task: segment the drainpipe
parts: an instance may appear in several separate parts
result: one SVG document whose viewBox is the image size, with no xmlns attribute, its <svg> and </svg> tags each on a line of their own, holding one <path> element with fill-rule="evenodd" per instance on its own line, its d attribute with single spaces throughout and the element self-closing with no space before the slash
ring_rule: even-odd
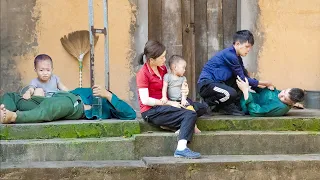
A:
<svg viewBox="0 0 320 180">
<path fill-rule="evenodd" d="M 91 80 L 90 81 L 91 87 L 95 84 L 94 71 L 94 37 L 95 33 L 102 34 L 104 34 L 104 47 L 105 67 L 105 88 L 108 89 L 110 88 L 110 84 L 109 67 L 109 52 L 108 33 L 108 0 L 101 0 L 103 1 L 104 15 L 104 29 L 95 29 L 94 26 L 94 17 L 93 0 L 88 0 L 89 14 L 89 29 L 90 49 L 90 76 Z"/>
</svg>

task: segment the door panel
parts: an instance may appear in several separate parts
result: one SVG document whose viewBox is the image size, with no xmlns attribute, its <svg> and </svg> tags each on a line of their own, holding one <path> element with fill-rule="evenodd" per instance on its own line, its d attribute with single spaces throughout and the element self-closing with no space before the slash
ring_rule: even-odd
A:
<svg viewBox="0 0 320 180">
<path fill-rule="evenodd" d="M 187 66 L 185 75 L 188 81 L 190 92 L 189 97 L 194 100 L 198 100 L 196 93 L 196 86 L 198 78 L 205 63 L 217 52 L 228 46 L 232 45 L 232 38 L 237 26 L 237 1 L 233 0 L 148 0 L 148 38 L 162 42 L 167 47 L 167 61 L 172 54 L 182 55 L 187 62 Z"/>
</svg>

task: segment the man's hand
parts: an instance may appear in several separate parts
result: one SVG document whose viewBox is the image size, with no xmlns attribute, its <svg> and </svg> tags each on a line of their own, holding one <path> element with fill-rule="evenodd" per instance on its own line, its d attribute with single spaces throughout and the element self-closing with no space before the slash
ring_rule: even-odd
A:
<svg viewBox="0 0 320 180">
<path fill-rule="evenodd" d="M 268 86 L 268 89 L 273 91 L 275 89 L 273 85 L 272 86 Z"/>
<path fill-rule="evenodd" d="M 94 96 L 96 96 L 108 99 L 110 101 L 111 101 L 112 95 L 109 91 L 104 88 L 103 88 L 99 85 L 95 85 L 92 87 L 93 95 Z"/>
<path fill-rule="evenodd" d="M 271 86 L 269 86 L 267 87 L 268 89 L 273 91 L 275 88 L 272 84 Z M 265 88 L 266 88 L 266 86 L 262 85 L 258 85 L 258 87 L 262 89 Z"/>
</svg>

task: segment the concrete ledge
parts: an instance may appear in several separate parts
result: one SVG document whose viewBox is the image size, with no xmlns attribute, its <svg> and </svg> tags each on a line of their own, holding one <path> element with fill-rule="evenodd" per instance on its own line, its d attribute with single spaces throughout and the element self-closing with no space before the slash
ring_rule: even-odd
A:
<svg viewBox="0 0 320 180">
<path fill-rule="evenodd" d="M 134 135 L 132 138 L 106 138 L 66 139 L 34 140 L 4 140 L 0 141 L 1 145 L 0 154 L 2 162 L 17 162 L 40 161 L 72 161 L 114 160 L 137 160 L 147 156 L 151 157 L 156 156 L 172 156 L 177 144 L 177 135 L 173 133 L 150 133 Z M 307 154 L 320 153 L 320 132 L 276 132 L 254 131 L 226 131 L 222 132 L 204 132 L 195 136 L 190 146 L 193 150 L 201 152 L 204 155 L 242 155 L 287 154 Z"/>
<path fill-rule="evenodd" d="M 214 117 L 205 116 L 198 119 L 197 124 L 200 130 L 207 131 L 222 131 L 220 130 L 229 131 L 243 130 L 266 131 L 320 131 L 320 117 L 305 117 L 307 118 L 299 117 L 293 117 L 289 116 L 279 117 L 248 117 L 250 116 L 238 117 L 222 116 Z"/>
<path fill-rule="evenodd" d="M 81 139 L 61 139 L 39 140 L 21 140 L 1 141 L 1 150 L 0 148 L 1 156 L 1 162 L 20 162 L 43 161 L 73 161 L 82 160 L 86 161 L 103 160 L 134 160 L 134 138 L 124 138 L 114 137 L 112 138 L 105 138 L 97 139 L 93 138 Z"/>
<path fill-rule="evenodd" d="M 248 155 L 281 154 L 301 154 L 320 153 L 320 132 L 277 132 L 255 131 L 222 131 L 220 132 L 203 132 L 194 136 L 192 141 L 189 147 L 196 151 L 201 152 L 202 155 L 240 155 L 244 154 Z M 177 140 L 177 135 L 173 133 L 149 133 L 147 134 L 141 134 L 135 135 L 135 151 L 136 159 L 147 156 L 172 156 L 176 148 Z"/>
<path fill-rule="evenodd" d="M 124 136 L 129 137 L 134 134 L 138 134 L 142 132 L 159 132 L 157 131 L 166 132 L 163 130 L 145 122 L 141 119 L 135 120 L 105 120 L 99 121 L 85 120 L 63 121 L 59 121 L 46 123 L 18 124 L 0 125 L 0 139 L 5 140 L 32 139 L 72 138 L 86 138 L 90 137 L 94 138 L 103 137 L 117 137 Z M 198 119 L 197 124 L 202 131 L 237 131 L 242 130 L 265 131 L 320 131 L 320 117 L 298 117 L 294 116 L 274 117 L 262 118 L 264 117 L 254 117 L 246 116 L 242 117 L 228 116 L 205 116 Z"/>
<path fill-rule="evenodd" d="M 17 124 L 0 125 L 0 139 L 5 140 L 31 139 L 41 139 L 64 138 L 70 138 L 107 137 L 114 137 L 125 136 L 129 137 L 135 134 L 140 133 L 140 128 L 138 120 L 104 120 L 100 121 L 92 120 L 74 120 L 72 121 L 59 121 L 44 123 Z"/>
<path fill-rule="evenodd" d="M 0 179 L 37 179 L 41 180 L 54 179 L 93 179 L 97 180 L 108 179 L 125 179 L 129 180 L 144 179 L 149 179 L 158 180 L 167 179 L 186 180 L 184 179 L 196 180 L 200 179 L 205 180 L 217 179 L 222 180 L 237 179 L 254 180 L 259 179 L 263 180 L 276 179 L 285 179 L 292 180 L 296 179 L 315 180 L 320 177 L 320 154 L 307 154 L 303 155 L 242 155 L 204 156 L 203 158 L 195 160 L 178 159 L 171 157 L 149 157 L 143 158 L 143 161 L 119 161 L 71 162 L 37 162 L 17 164 L 9 163 L 2 163 L 0 175 Z"/>
</svg>

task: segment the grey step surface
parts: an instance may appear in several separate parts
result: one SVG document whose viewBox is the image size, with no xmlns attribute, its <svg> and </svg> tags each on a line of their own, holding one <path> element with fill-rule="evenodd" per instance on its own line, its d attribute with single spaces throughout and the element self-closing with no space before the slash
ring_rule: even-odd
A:
<svg viewBox="0 0 320 180">
<path fill-rule="evenodd" d="M 1 141 L 1 162 L 19 162 L 42 161 L 70 161 L 83 160 L 87 161 L 100 160 L 130 160 L 134 159 L 134 140 L 130 138 L 110 137 L 112 138 L 97 138 L 75 139 L 60 139 L 38 140 L 23 140 Z"/>
<path fill-rule="evenodd" d="M 1 162 L 17 162 L 40 161 L 75 161 L 84 160 L 88 161 L 95 160 L 132 160 L 147 156 L 172 156 L 177 144 L 177 135 L 173 133 L 146 133 L 144 134 L 137 134 L 130 138 L 115 137 L 109 138 L 64 139 L 36 140 L 1 140 Z M 249 154 L 253 155 L 276 154 L 307 154 L 320 153 L 320 132 L 281 132 L 251 131 L 222 131 L 220 132 L 203 132 L 194 136 L 192 142 L 189 147 L 196 151 L 200 152 L 204 155 L 234 155 Z"/>
<path fill-rule="evenodd" d="M 88 120 L 58 121 L 46 123 L 14 124 L 4 125 L 0 123 L 0 139 L 5 140 L 34 139 L 70 138 L 83 138 L 116 137 L 125 136 L 129 137 L 134 134 L 138 134 L 142 132 L 155 131 L 164 131 L 159 128 L 151 125 L 145 122 L 141 119 L 133 120 L 121 120 L 109 119 L 100 121 L 92 120 Z M 246 116 L 242 117 L 228 116 L 204 116 L 198 119 L 197 124 L 200 130 L 205 131 L 241 131 L 245 130 L 264 131 L 320 131 L 320 116 L 296 116 L 272 117 L 254 117 Z"/>
<path fill-rule="evenodd" d="M 320 131 L 320 117 L 295 117 L 291 116 L 275 117 L 257 117 L 243 116 L 239 117 L 231 116 L 223 116 L 205 116 L 198 118 L 196 123 L 199 129 L 203 131 L 240 131 L 244 130 L 265 131 Z M 161 129 L 145 122 L 143 120 L 139 120 L 141 125 L 140 126 L 142 132 L 153 131 L 160 131 Z"/>
<path fill-rule="evenodd" d="M 302 155 L 226 155 L 204 156 L 200 159 L 195 160 L 174 158 L 172 156 L 168 157 L 143 157 L 141 161 L 72 161 L 74 162 L 66 161 L 40 162 L 18 163 L 1 163 L 0 179 L 7 179 L 54 180 L 59 179 L 93 179 L 97 180 L 108 179 L 119 179 L 134 180 L 138 179 L 155 180 L 169 179 L 170 180 L 215 180 L 213 179 L 222 180 L 238 179 L 241 180 L 297 180 L 318 180 L 320 176 L 320 154 L 306 154 Z"/>
</svg>

